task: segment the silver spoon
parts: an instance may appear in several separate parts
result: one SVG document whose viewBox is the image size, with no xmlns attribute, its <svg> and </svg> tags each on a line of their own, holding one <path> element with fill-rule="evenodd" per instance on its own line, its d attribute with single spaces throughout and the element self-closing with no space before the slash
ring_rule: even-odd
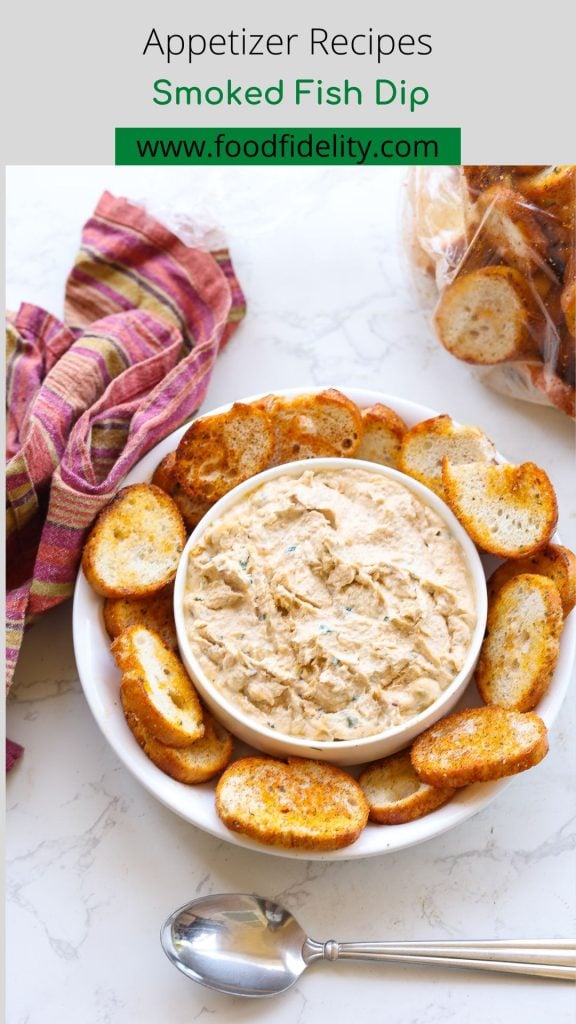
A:
<svg viewBox="0 0 576 1024">
<path fill-rule="evenodd" d="M 164 951 L 175 966 L 193 980 L 217 991 L 240 996 L 266 996 L 282 993 L 295 983 L 308 966 L 316 961 L 344 959 L 449 966 L 529 975 L 547 978 L 576 980 L 576 940 L 532 940 L 445 942 L 399 942 L 339 943 L 333 940 L 323 943 L 308 938 L 294 917 L 280 904 L 255 895 L 229 893 L 199 898 L 176 910 L 166 921 L 160 934 Z"/>
</svg>

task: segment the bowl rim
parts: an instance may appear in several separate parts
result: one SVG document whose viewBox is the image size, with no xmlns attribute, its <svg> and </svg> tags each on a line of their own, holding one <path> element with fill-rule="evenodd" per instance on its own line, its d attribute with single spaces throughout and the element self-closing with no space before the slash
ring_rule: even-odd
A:
<svg viewBox="0 0 576 1024">
<path fill-rule="evenodd" d="M 310 753 L 359 751 L 358 763 L 362 763 L 362 752 L 388 741 L 395 741 L 406 732 L 409 743 L 442 715 L 442 710 L 469 682 L 479 655 L 486 627 L 487 611 L 487 582 L 480 555 L 473 541 L 447 504 L 432 490 L 413 478 L 389 466 L 351 457 L 323 457 L 294 461 L 265 469 L 237 485 L 216 502 L 192 531 L 181 554 L 174 585 L 173 606 L 180 655 L 201 690 L 205 689 L 214 703 L 253 735 L 251 740 L 257 748 L 257 735 L 279 747 L 300 749 L 304 757 Z M 432 704 L 400 724 L 366 736 L 345 740 L 319 740 L 280 732 L 256 721 L 226 697 L 206 675 L 191 649 L 184 622 L 184 599 L 189 553 L 209 527 L 248 495 L 264 486 L 269 480 L 285 475 L 296 476 L 309 469 L 336 472 L 345 469 L 364 470 L 396 481 L 408 489 L 437 514 L 449 528 L 465 557 L 475 603 L 476 621 L 464 662 L 460 670 Z"/>
</svg>

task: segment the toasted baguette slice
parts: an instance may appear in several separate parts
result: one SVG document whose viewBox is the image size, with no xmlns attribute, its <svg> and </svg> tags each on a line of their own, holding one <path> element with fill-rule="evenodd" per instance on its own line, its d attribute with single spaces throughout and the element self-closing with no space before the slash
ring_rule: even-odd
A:
<svg viewBox="0 0 576 1024">
<path fill-rule="evenodd" d="M 363 459 L 398 469 L 398 458 L 402 439 L 407 429 L 406 424 L 396 412 L 383 404 L 378 403 L 362 411 L 362 419 L 363 429 L 361 441 L 354 454 L 356 458 Z"/>
<path fill-rule="evenodd" d="M 200 501 L 214 502 L 239 483 L 261 471 L 269 464 L 273 449 L 273 430 L 267 413 L 262 408 L 236 402 L 227 412 L 204 417 L 194 421 L 179 443 L 176 453 L 174 471 L 176 479 L 187 494 Z"/>
<path fill-rule="evenodd" d="M 411 749 L 411 761 L 418 777 L 428 784 L 440 787 L 446 786 L 458 788 L 476 782 L 494 780 L 524 771 L 538 763 L 548 752 L 547 730 L 541 718 L 532 712 L 522 713 L 492 705 L 468 709 L 450 715 L 436 723 L 417 738 Z"/>
<path fill-rule="evenodd" d="M 555 492 L 545 472 L 533 463 L 526 463 L 516 466 L 507 464 L 494 466 L 481 463 L 456 465 L 443 458 L 443 479 L 445 499 L 475 543 L 484 550 L 501 557 L 520 557 L 537 551 L 547 544 L 555 528 L 558 514 Z"/>
<path fill-rule="evenodd" d="M 171 495 L 176 482 L 174 474 L 174 469 L 176 454 L 175 449 L 163 457 L 156 467 L 152 476 L 151 483 L 160 488 L 166 493 Z"/>
<path fill-rule="evenodd" d="M 491 463 L 495 461 L 496 450 L 493 444 L 483 432 L 474 426 L 458 425 L 449 416 L 444 414 L 419 423 L 406 432 L 401 442 L 398 460 L 398 468 L 431 489 L 443 499 L 444 493 L 442 474 L 442 460 L 445 455 L 453 463 L 457 464 L 475 462 Z"/>
<path fill-rule="evenodd" d="M 139 745 L 152 762 L 166 774 L 180 782 L 188 785 L 206 782 L 224 769 L 230 761 L 233 749 L 233 739 L 226 729 L 204 710 L 204 736 L 185 747 L 173 747 L 158 741 L 132 712 L 125 712 L 126 720 Z"/>
<path fill-rule="evenodd" d="M 548 270 L 540 268 L 534 268 L 531 278 L 531 283 L 535 292 L 548 309 L 551 320 L 555 322 L 558 318 L 560 306 L 559 282 L 555 275 Z"/>
<path fill-rule="evenodd" d="M 483 191 L 496 184 L 506 184 L 511 180 L 510 168 L 499 165 L 464 165 L 462 169 L 464 178 L 468 188 L 471 198 L 475 200 Z"/>
<path fill-rule="evenodd" d="M 136 625 L 142 625 L 152 630 L 159 635 L 165 645 L 175 652 L 178 646 L 173 609 L 173 586 L 171 585 L 151 596 L 143 598 L 108 598 L 104 603 L 103 613 L 105 625 L 108 633 L 112 638 L 119 636 L 128 627 Z"/>
<path fill-rule="evenodd" d="M 505 583 L 491 602 L 488 613 L 486 635 L 482 646 L 475 677 L 480 696 L 487 703 L 519 711 L 529 711 L 535 708 L 549 688 L 559 655 L 559 642 L 563 624 L 562 606 L 558 589 L 551 579 L 540 575 L 521 574 Z"/>
<path fill-rule="evenodd" d="M 545 170 L 545 165 L 507 165 L 507 170 L 513 175 L 517 177 L 523 177 L 527 175 L 532 175 L 540 171 Z"/>
<path fill-rule="evenodd" d="M 502 185 L 494 185 L 480 195 L 477 202 L 477 207 L 482 217 L 480 231 L 484 232 L 500 256 L 510 264 L 527 273 L 535 266 L 541 265 L 548 246 L 548 239 L 526 199 L 521 193 Z"/>
<path fill-rule="evenodd" d="M 83 552 L 82 565 L 87 580 L 98 593 L 106 597 L 139 597 L 155 593 L 173 581 L 186 540 L 186 532 L 182 518 L 173 500 L 160 489 L 152 485 L 143 483 L 124 487 L 100 513 L 91 531 Z"/>
<path fill-rule="evenodd" d="M 542 325 L 542 315 L 525 277 L 515 268 L 504 266 L 486 266 L 458 276 L 443 292 L 434 315 L 434 322 L 439 339 L 450 353 L 461 360 L 476 364 L 495 364 L 524 356 L 537 354 L 537 341 Z"/>
<path fill-rule="evenodd" d="M 532 176 L 538 172 L 548 170 L 545 165 L 470 165 L 462 168 L 466 182 L 474 197 L 498 183 L 502 185 L 510 184 L 513 180 L 518 178 L 522 179 L 526 176 Z"/>
<path fill-rule="evenodd" d="M 439 788 L 428 785 L 420 780 L 412 767 L 409 751 L 404 751 L 370 764 L 360 775 L 358 781 L 368 801 L 370 820 L 382 824 L 393 825 L 405 823 L 422 817 L 448 802 L 455 792 L 455 788 L 445 787 Z"/>
<path fill-rule="evenodd" d="M 576 206 L 576 165 L 558 165 L 545 168 L 530 176 L 525 177 L 519 182 L 519 186 L 530 201 L 539 209 L 555 219 L 563 226 L 570 227 L 574 224 L 574 213 Z"/>
<path fill-rule="evenodd" d="M 195 498 L 187 494 L 183 489 L 180 484 L 176 482 L 172 492 L 172 497 L 180 511 L 187 530 L 191 532 L 198 524 L 207 512 L 212 506 L 213 502 L 205 500 L 201 498 Z"/>
<path fill-rule="evenodd" d="M 158 465 L 152 477 L 152 483 L 159 487 L 171 496 L 178 507 L 181 514 L 187 530 L 192 531 L 210 508 L 212 503 L 200 498 L 195 498 L 186 493 L 176 479 L 175 470 L 176 453 L 174 450 L 164 457 Z"/>
<path fill-rule="evenodd" d="M 331 388 L 316 394 L 305 394 L 292 397 L 274 396 L 266 405 L 274 427 L 275 441 L 273 463 L 280 464 L 304 458 L 353 456 L 360 444 L 363 428 L 361 412 L 355 404 L 338 390 Z"/>
<path fill-rule="evenodd" d="M 326 763 L 298 758 L 289 758 L 287 763 L 262 757 L 247 757 L 234 762 L 222 775 L 216 788 L 216 810 L 223 823 L 233 831 L 240 832 L 269 845 L 285 847 L 298 847 L 311 850 L 334 850 L 351 844 L 358 838 L 368 819 L 368 805 L 361 788 L 353 778 L 342 770 Z"/>
<path fill-rule="evenodd" d="M 128 628 L 114 640 L 111 649 L 117 663 L 122 672 L 121 699 L 125 713 L 132 713 L 138 718 L 153 737 L 168 745 L 184 747 L 204 736 L 203 714 L 199 699 L 193 685 L 182 664 L 173 652 L 165 646 L 158 635 L 144 626 L 135 625 Z"/>
<path fill-rule="evenodd" d="M 567 548 L 554 544 L 549 544 L 541 550 L 524 558 L 507 560 L 494 571 L 487 584 L 489 600 L 493 600 L 504 584 L 514 577 L 524 573 L 535 574 L 550 578 L 557 587 L 561 601 L 564 618 L 568 615 L 576 604 L 576 556 Z"/>
</svg>

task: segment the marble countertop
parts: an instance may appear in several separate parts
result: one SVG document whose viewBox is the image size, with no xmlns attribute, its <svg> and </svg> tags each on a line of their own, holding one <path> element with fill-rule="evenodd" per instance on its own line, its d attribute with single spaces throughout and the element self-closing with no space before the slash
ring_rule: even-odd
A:
<svg viewBox="0 0 576 1024">
<path fill-rule="evenodd" d="M 252 852 L 215 839 L 176 817 L 152 798 L 122 766 L 93 721 L 76 675 L 69 602 L 35 625 L 27 635 L 8 704 L 7 732 L 27 749 L 7 781 L 8 1019 L 12 1024 L 140 1024 L 274 1020 L 294 1024 L 338 1024 L 366 1017 L 394 1024 L 508 1023 L 521 1017 L 525 1024 L 573 1024 L 576 1010 L 573 984 L 436 969 L 344 964 L 315 966 L 292 990 L 275 1001 L 240 1000 L 201 989 L 174 970 L 160 950 L 160 924 L 172 909 L 198 895 L 221 891 L 253 891 L 286 902 L 313 936 L 320 939 L 567 937 L 575 931 L 575 706 L 572 692 L 552 730 L 550 753 L 536 769 L 517 777 L 489 807 L 451 832 L 408 850 L 365 860 L 330 862 L 285 859 Z M 142 201 L 173 224 L 183 212 L 202 228 L 218 224 L 227 235 L 248 302 L 249 314 L 216 366 L 204 408 L 274 387 L 343 384 L 374 388 L 429 405 L 484 428 L 512 461 L 534 460 L 547 468 L 559 495 L 561 536 L 576 548 L 576 516 L 568 485 L 574 457 L 573 426 L 557 412 L 501 397 L 486 388 L 437 344 L 421 311 L 400 246 L 402 179 L 399 169 L 171 169 L 26 167 L 9 169 L 7 197 L 7 308 L 25 299 L 61 314 L 64 280 L 76 250 L 80 228 L 104 189 Z"/>
</svg>

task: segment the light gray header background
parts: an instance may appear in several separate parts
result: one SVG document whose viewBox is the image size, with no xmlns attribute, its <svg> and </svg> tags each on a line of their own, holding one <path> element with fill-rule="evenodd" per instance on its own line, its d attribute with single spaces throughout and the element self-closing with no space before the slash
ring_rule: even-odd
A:
<svg viewBox="0 0 576 1024">
<path fill-rule="evenodd" d="M 174 0 L 100 0 L 95 4 L 82 4 L 75 0 L 53 0 L 48 4 L 13 4 L 10 9 L 4 59 L 4 91 L 8 116 L 5 132 L 5 163 L 107 164 L 114 161 L 114 126 L 273 125 L 359 125 L 462 126 L 463 162 L 502 163 L 569 163 L 576 162 L 574 26 L 576 5 L 570 0 L 532 7 L 510 0 L 485 0 L 474 5 L 457 0 L 406 0 L 395 4 L 361 0 L 345 6 L 322 0 L 297 7 L 254 0 L 232 3 L 185 4 Z M 337 84 L 347 77 L 371 94 L 378 76 L 428 86 L 431 101 L 413 115 L 401 106 L 295 106 L 291 101 L 277 107 L 159 107 L 152 104 L 152 83 L 161 76 L 183 85 L 225 84 L 227 77 L 242 85 L 270 85 L 282 77 L 289 83 L 298 77 L 322 78 L 326 84 Z M 168 68 L 161 57 L 141 56 L 152 27 L 160 33 L 224 33 L 244 27 L 249 32 L 300 32 L 299 46 L 292 57 L 198 57 L 191 66 L 181 59 Z M 431 33 L 433 50 L 430 56 L 391 56 L 379 65 L 372 57 L 308 57 L 308 33 L 312 25 L 347 34 L 372 30 L 393 35 Z"/>
</svg>

